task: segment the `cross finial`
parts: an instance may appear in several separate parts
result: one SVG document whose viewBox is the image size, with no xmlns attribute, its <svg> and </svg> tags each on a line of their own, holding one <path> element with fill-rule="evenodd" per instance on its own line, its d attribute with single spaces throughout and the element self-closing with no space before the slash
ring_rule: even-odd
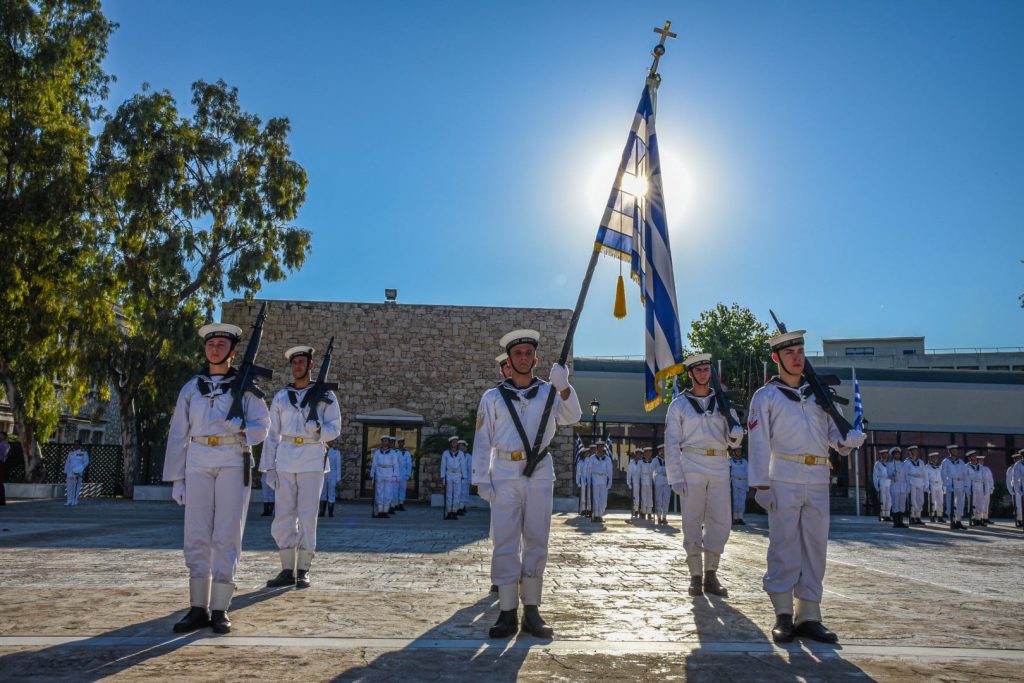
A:
<svg viewBox="0 0 1024 683">
<path fill-rule="evenodd" d="M 653 32 L 660 34 L 661 37 L 659 43 L 654 48 L 651 53 L 654 57 L 654 61 L 650 69 L 650 74 L 652 78 L 658 76 L 657 71 L 658 64 L 661 57 L 665 52 L 665 42 L 667 38 L 677 38 L 677 34 L 670 31 L 671 21 L 666 21 L 663 28 L 654 28 Z"/>
</svg>

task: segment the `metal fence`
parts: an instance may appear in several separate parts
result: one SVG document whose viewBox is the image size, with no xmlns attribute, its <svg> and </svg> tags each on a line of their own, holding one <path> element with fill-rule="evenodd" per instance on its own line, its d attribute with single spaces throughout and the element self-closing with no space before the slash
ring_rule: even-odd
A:
<svg viewBox="0 0 1024 683">
<path fill-rule="evenodd" d="M 123 448 L 118 445 L 83 445 L 82 447 L 89 455 L 90 462 L 84 473 L 84 484 L 94 484 L 88 488 L 89 493 L 95 496 L 123 496 Z M 43 478 L 41 483 L 54 484 L 63 484 L 66 480 L 64 468 L 68 453 L 74 448 L 72 444 L 47 443 L 41 445 L 43 460 Z M 25 483 L 25 467 L 21 444 L 12 441 L 8 460 L 7 481 L 13 483 Z"/>
</svg>

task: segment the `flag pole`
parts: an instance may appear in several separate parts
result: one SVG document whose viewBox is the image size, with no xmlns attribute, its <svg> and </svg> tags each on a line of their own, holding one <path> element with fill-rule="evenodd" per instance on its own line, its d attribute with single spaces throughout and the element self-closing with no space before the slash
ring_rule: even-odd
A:
<svg viewBox="0 0 1024 683">
<path fill-rule="evenodd" d="M 586 299 L 601 250 L 600 245 L 595 244 L 584 276 L 576 305 L 574 309 L 558 360 L 559 365 L 566 365 L 580 316 Z M 528 461 L 523 471 L 523 476 L 530 477 L 539 463 L 541 442 L 553 408 L 556 391 L 550 391 L 548 395 L 532 448 L 532 458 L 528 457 Z M 649 71 L 649 77 L 661 81 L 657 69 L 660 59 L 665 54 L 665 39 L 676 38 L 676 34 L 669 31 L 672 21 L 666 21 L 663 28 L 654 28 L 653 31 L 661 36 L 658 44 L 651 50 L 654 60 Z"/>
</svg>

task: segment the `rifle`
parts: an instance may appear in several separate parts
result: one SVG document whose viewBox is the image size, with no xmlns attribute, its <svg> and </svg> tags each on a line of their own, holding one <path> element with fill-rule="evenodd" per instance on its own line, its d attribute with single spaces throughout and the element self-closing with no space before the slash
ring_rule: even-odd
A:
<svg viewBox="0 0 1024 683">
<path fill-rule="evenodd" d="M 263 328 L 266 318 L 267 302 L 263 302 L 253 327 L 243 360 L 231 389 L 232 403 L 227 415 L 227 420 L 240 419 L 244 425 L 243 397 L 246 391 L 262 399 L 266 394 L 255 384 L 256 377 L 271 379 L 273 375 L 272 370 L 258 366 L 255 363 L 261 340 Z M 247 487 L 250 482 L 250 464 L 251 450 L 243 449 L 243 482 Z"/>
<path fill-rule="evenodd" d="M 732 413 L 731 404 L 728 397 L 722 388 L 716 366 L 713 362 L 711 365 L 711 383 L 716 395 L 716 402 L 720 411 L 726 418 L 730 431 L 735 427 L 742 427 Z"/>
<path fill-rule="evenodd" d="M 307 421 L 318 421 L 317 404 L 322 401 L 328 401 L 327 392 L 338 388 L 338 384 L 325 382 L 330 368 L 333 351 L 334 336 L 332 336 L 323 355 L 319 372 L 315 384 L 306 392 L 299 407 L 309 406 Z"/>
<path fill-rule="evenodd" d="M 804 369 L 804 375 L 819 406 L 830 416 L 841 433 L 844 440 L 853 427 L 836 407 L 831 394 L 813 368 L 809 360 L 805 358 Z M 772 310 L 769 311 L 780 333 L 786 334 L 787 330 L 785 324 L 780 322 Z"/>
</svg>

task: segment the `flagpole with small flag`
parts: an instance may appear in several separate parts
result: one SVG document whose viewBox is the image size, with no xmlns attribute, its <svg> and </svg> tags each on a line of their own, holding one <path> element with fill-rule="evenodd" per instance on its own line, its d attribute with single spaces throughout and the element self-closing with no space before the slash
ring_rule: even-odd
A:
<svg viewBox="0 0 1024 683">
<path fill-rule="evenodd" d="M 863 407 L 855 367 L 851 367 L 854 395 L 854 420 L 853 425 L 855 430 L 861 431 L 864 417 Z M 854 458 L 856 514 L 859 518 L 861 514 L 860 496 L 859 475 L 859 448 L 855 448 L 853 454 Z"/>
</svg>

